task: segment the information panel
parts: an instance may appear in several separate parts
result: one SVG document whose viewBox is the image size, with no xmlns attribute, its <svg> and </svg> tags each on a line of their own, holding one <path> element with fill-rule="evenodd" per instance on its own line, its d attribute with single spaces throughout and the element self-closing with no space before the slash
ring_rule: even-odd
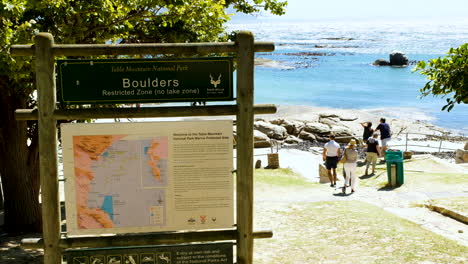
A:
<svg viewBox="0 0 468 264">
<path fill-rule="evenodd" d="M 58 100 L 64 104 L 127 103 L 178 102 L 209 101 L 226 101 L 233 100 L 233 86 L 232 77 L 233 73 L 232 58 L 228 57 L 214 57 L 210 58 L 160 59 L 124 59 L 102 60 L 57 60 L 58 73 L 57 77 L 58 95 Z"/>
<path fill-rule="evenodd" d="M 229 228 L 234 225 L 233 190 L 232 170 L 233 164 L 233 152 L 232 121 L 228 120 L 212 121 L 122 123 L 80 124 L 61 124 L 62 138 L 64 173 L 66 179 L 65 186 L 67 230 L 70 235 L 195 230 L 218 228 Z"/>
<path fill-rule="evenodd" d="M 207 244 L 178 245 L 174 246 L 156 246 L 134 247 L 74 250 L 64 251 L 68 264 L 233 264 L 233 243 L 209 243 Z"/>
</svg>

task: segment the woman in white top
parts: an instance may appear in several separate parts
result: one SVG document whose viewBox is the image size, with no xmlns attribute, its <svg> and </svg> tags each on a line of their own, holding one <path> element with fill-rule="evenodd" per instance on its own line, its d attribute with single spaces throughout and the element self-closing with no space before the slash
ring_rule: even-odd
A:
<svg viewBox="0 0 468 264">
<path fill-rule="evenodd" d="M 358 157 L 358 153 L 356 149 L 356 141 L 355 139 L 351 139 L 351 140 L 345 149 L 343 154 L 344 164 L 344 168 L 346 175 L 345 185 L 343 187 L 341 192 L 346 193 L 346 185 L 351 185 L 351 190 L 352 194 L 355 190 L 356 176 L 357 161 Z"/>
</svg>

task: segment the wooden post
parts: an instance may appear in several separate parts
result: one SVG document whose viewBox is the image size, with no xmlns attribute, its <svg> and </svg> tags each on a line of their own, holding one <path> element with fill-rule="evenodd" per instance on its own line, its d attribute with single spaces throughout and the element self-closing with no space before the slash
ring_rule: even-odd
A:
<svg viewBox="0 0 468 264">
<path fill-rule="evenodd" d="M 396 187 L 397 183 L 397 177 L 396 164 L 391 164 L 391 178 L 390 176 L 391 180 L 390 183 L 391 187 Z"/>
<path fill-rule="evenodd" d="M 254 88 L 254 39 L 252 33 L 248 32 L 239 32 L 237 36 L 238 53 L 237 70 L 237 102 L 238 108 L 236 125 L 237 125 L 237 191 L 237 227 L 238 231 L 237 252 L 237 264 L 251 264 L 253 260 L 253 160 L 253 118 L 254 114 L 253 110 Z"/>
<path fill-rule="evenodd" d="M 53 40 L 53 36 L 48 33 L 39 33 L 35 38 L 36 72 L 36 82 L 38 94 L 38 104 L 39 154 L 40 175 L 41 189 L 42 213 L 44 247 L 44 263 L 49 264 L 60 264 L 62 259 L 59 245 L 60 239 L 60 208 L 59 197 L 58 174 L 57 147 L 57 136 L 56 121 L 54 117 L 54 113 L 56 102 L 54 56 L 52 52 Z"/>
<path fill-rule="evenodd" d="M 406 136 L 405 151 L 408 151 L 408 140 L 409 140 L 408 136 L 408 132 L 407 131 Z"/>
<path fill-rule="evenodd" d="M 239 32 L 236 43 L 191 43 L 120 45 L 54 45 L 52 34 L 39 33 L 35 39 L 35 45 L 14 45 L 10 50 L 12 55 L 19 56 L 36 55 L 36 72 L 38 96 L 38 110 L 17 110 L 17 120 L 38 120 L 39 128 L 39 141 L 40 169 L 42 204 L 43 239 L 36 243 L 34 247 L 44 247 L 44 262 L 48 264 L 61 264 L 62 248 L 103 245 L 111 246 L 115 243 L 130 244 L 125 238 L 109 239 L 101 242 L 100 237 L 69 239 L 60 239 L 60 209 L 58 179 L 57 140 L 56 120 L 61 119 L 122 117 L 155 117 L 225 115 L 237 114 L 237 136 L 237 229 L 226 233 L 219 230 L 209 235 L 189 234 L 179 237 L 152 235 L 148 236 L 162 243 L 181 241 L 203 241 L 229 238 L 237 240 L 237 264 L 253 264 L 253 239 L 271 237 L 272 232 L 260 233 L 253 233 L 253 119 L 255 113 L 276 113 L 276 106 L 268 105 L 254 107 L 254 51 L 274 51 L 274 43 L 255 43 L 251 32 Z M 133 54 L 180 54 L 185 53 L 196 54 L 217 52 L 237 52 L 238 57 L 237 82 L 237 104 L 232 106 L 223 106 L 205 107 L 195 110 L 191 108 L 181 108 L 121 109 L 101 110 L 96 108 L 87 110 L 55 110 L 56 98 L 54 56 L 75 56 Z M 147 238 L 137 238 L 130 243 L 148 243 Z"/>
</svg>

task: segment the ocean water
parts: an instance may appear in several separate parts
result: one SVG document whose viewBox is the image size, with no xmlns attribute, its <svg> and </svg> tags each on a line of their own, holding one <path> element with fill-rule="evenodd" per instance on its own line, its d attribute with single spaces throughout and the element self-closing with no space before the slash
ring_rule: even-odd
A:
<svg viewBox="0 0 468 264">
<path fill-rule="evenodd" d="M 273 103 L 279 105 L 296 105 L 317 106 L 350 109 L 359 109 L 380 114 L 388 118 L 392 117 L 428 121 L 436 125 L 468 134 L 468 105 L 456 105 L 451 112 L 440 111 L 446 99 L 431 96 L 420 98 L 420 90 L 427 81 L 425 76 L 413 71 L 414 65 L 402 68 L 390 67 L 376 67 L 371 64 L 377 59 L 389 59 L 389 54 L 395 51 L 401 51 L 412 61 L 427 60 L 445 55 L 451 47 L 457 47 L 468 41 L 468 20 L 463 21 L 411 21 L 403 22 L 367 21 L 287 22 L 257 21 L 245 23 L 230 23 L 227 30 L 248 30 L 253 32 L 256 41 L 271 41 L 275 43 L 275 51 L 271 53 L 256 53 L 256 59 L 264 62 L 255 68 L 255 103 Z"/>
</svg>

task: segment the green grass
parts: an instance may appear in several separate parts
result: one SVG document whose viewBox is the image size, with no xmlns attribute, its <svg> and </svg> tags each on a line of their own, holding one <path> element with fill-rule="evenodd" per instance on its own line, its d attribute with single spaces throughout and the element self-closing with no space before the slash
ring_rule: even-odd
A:
<svg viewBox="0 0 468 264">
<path fill-rule="evenodd" d="M 445 165 L 431 159 L 417 159 L 415 160 L 405 160 L 403 164 L 404 170 L 404 184 L 401 188 L 410 187 L 423 188 L 441 185 L 452 186 L 460 185 L 459 186 L 468 184 L 468 174 L 450 172 L 452 171 Z M 388 184 L 388 180 L 386 164 L 378 164 L 376 168 L 376 172 L 373 176 L 366 178 L 360 180 L 360 185 L 368 187 L 383 188 Z M 366 167 L 358 167 L 357 172 L 357 176 L 363 176 Z M 338 175 L 342 175 L 340 171 Z"/>
<path fill-rule="evenodd" d="M 295 187 L 299 186 L 306 187 L 310 187 L 319 186 L 319 184 L 310 182 L 299 174 L 294 173 L 291 169 L 286 169 L 281 168 L 277 169 L 254 169 L 254 177 L 255 183 L 266 184 L 275 186 L 290 187 Z"/>
<path fill-rule="evenodd" d="M 327 202 L 303 203 L 290 205 L 282 210 L 260 211 L 256 213 L 264 213 L 266 218 L 270 219 L 274 234 L 273 239 L 261 239 L 255 241 L 255 263 L 262 264 L 281 263 L 391 263 L 466 263 L 468 256 L 468 248 L 422 228 L 414 223 L 396 216 L 378 207 L 360 201 L 331 201 Z"/>
</svg>

